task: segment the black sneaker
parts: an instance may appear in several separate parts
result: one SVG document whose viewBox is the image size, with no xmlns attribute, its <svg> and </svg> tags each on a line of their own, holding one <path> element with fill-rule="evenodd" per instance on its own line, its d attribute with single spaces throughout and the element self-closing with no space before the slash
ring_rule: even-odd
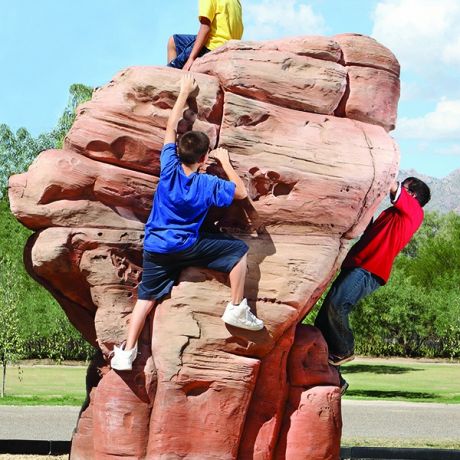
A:
<svg viewBox="0 0 460 460">
<path fill-rule="evenodd" d="M 342 396 L 345 394 L 349 387 L 349 385 L 347 381 L 340 375 L 340 391 Z"/>
<path fill-rule="evenodd" d="M 329 355 L 328 360 L 329 364 L 330 364 L 334 366 L 339 366 L 353 360 L 355 358 L 354 354 L 349 355 L 344 357 L 340 357 L 335 355 Z"/>
</svg>

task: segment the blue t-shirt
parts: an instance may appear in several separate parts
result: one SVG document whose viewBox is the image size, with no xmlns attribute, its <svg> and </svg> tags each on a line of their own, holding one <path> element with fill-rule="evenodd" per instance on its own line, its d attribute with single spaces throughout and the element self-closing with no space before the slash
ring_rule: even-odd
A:
<svg viewBox="0 0 460 460">
<path fill-rule="evenodd" d="M 153 202 L 153 207 L 145 227 L 144 248 L 149 251 L 159 253 L 177 252 L 186 249 L 196 242 L 200 228 L 211 206 L 227 207 L 232 203 L 236 187 L 234 183 L 206 174 L 195 172 L 187 176 L 184 172 L 177 151 L 176 144 L 170 143 L 163 146 L 160 158 L 160 165 L 161 169 L 160 178 Z"/>
</svg>

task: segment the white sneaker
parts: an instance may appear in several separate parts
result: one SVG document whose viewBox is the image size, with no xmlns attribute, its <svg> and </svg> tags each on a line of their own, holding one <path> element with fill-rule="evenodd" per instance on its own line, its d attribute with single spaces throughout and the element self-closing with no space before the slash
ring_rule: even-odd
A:
<svg viewBox="0 0 460 460">
<path fill-rule="evenodd" d="M 114 355 L 111 361 L 111 365 L 112 369 L 119 370 L 119 371 L 132 370 L 132 362 L 136 359 L 137 355 L 137 343 L 135 347 L 129 350 L 125 350 L 123 345 L 120 347 L 115 346 L 113 351 Z"/>
<path fill-rule="evenodd" d="M 263 321 L 257 318 L 250 310 L 246 299 L 243 299 L 239 305 L 234 305 L 230 302 L 228 303 L 225 311 L 221 319 L 227 324 L 240 328 L 244 329 L 257 331 L 262 329 L 264 325 Z"/>
</svg>

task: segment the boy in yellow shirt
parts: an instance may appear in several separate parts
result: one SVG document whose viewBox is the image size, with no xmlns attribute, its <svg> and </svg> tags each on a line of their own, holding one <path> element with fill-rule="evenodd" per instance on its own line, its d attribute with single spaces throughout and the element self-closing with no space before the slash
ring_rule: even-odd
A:
<svg viewBox="0 0 460 460">
<path fill-rule="evenodd" d="M 197 35 L 192 35 L 176 34 L 169 38 L 167 50 L 168 60 L 168 66 L 188 71 L 197 57 L 201 57 L 208 52 L 213 50 L 221 46 L 231 39 L 241 39 L 243 33 L 242 10 L 240 0 L 199 0 L 199 17 L 200 27 Z"/>
</svg>

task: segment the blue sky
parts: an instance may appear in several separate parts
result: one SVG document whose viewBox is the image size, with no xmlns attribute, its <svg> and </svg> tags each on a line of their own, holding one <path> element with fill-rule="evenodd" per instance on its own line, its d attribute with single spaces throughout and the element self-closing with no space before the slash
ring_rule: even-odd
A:
<svg viewBox="0 0 460 460">
<path fill-rule="evenodd" d="M 161 65 L 165 63 L 165 48 L 168 37 L 174 32 L 195 33 L 197 29 L 197 0 L 137 0 L 130 2 L 119 0 L 78 0 L 0 0 L 0 123 L 6 123 L 14 130 L 23 126 L 35 135 L 53 128 L 67 101 L 69 87 L 73 82 L 96 86 L 104 85 L 122 68 L 134 65 Z M 460 0 L 241 0 L 244 12 L 245 32 L 243 39 L 267 39 L 310 34 L 332 35 L 337 33 L 354 32 L 371 35 L 393 51 L 401 63 L 402 92 L 399 107 L 397 129 L 392 133 L 401 147 L 401 168 L 413 168 L 421 173 L 442 177 L 460 167 L 460 26 Z"/>
</svg>

